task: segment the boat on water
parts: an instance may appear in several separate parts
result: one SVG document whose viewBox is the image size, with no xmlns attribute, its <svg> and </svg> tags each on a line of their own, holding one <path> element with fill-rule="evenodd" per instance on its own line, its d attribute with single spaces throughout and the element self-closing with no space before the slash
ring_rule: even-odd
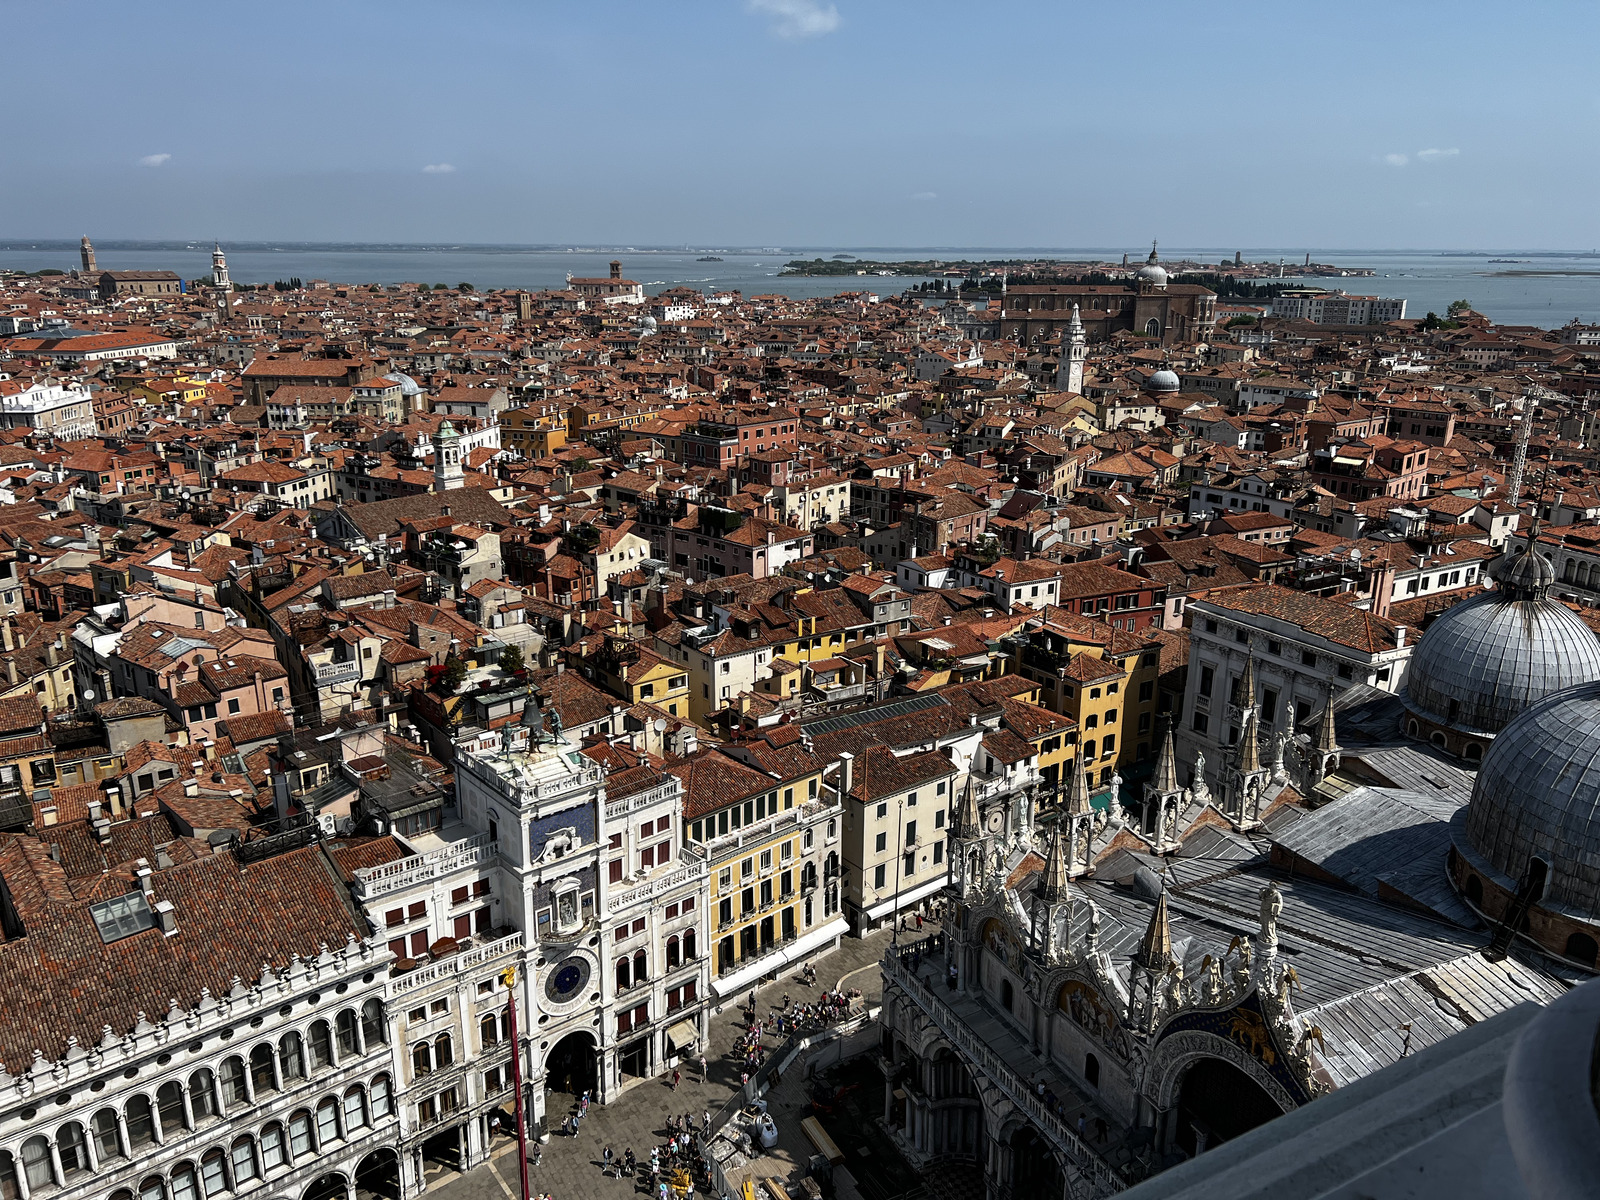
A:
<svg viewBox="0 0 1600 1200">
<path fill-rule="evenodd" d="M 1487 260 L 1491 264 L 1514 264 L 1526 262 L 1530 260 L 1504 259 L 1495 258 Z"/>
<path fill-rule="evenodd" d="M 725 260 L 717 256 L 707 255 L 709 256 L 703 256 L 696 259 L 697 262 L 721 262 Z"/>
</svg>

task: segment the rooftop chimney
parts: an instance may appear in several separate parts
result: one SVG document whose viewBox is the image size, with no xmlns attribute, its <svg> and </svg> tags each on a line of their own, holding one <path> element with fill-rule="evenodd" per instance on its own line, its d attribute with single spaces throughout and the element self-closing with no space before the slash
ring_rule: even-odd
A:
<svg viewBox="0 0 1600 1200">
<path fill-rule="evenodd" d="M 172 936 L 176 934 L 177 930 L 175 919 L 175 905 L 170 901 L 164 900 L 154 905 L 154 910 L 158 924 L 165 936 Z"/>
<path fill-rule="evenodd" d="M 840 766 L 840 791 L 843 796 L 848 796 L 852 788 L 853 780 L 853 762 L 854 756 L 850 751 L 840 752 L 839 760 Z"/>
</svg>

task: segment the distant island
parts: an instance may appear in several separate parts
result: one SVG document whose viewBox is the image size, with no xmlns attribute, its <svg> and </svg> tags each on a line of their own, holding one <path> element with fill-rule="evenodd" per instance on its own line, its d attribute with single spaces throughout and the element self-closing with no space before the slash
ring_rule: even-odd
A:
<svg viewBox="0 0 1600 1200">
<path fill-rule="evenodd" d="M 696 261 L 701 262 L 721 262 L 725 260 L 721 257 L 713 255 L 708 255 L 697 258 Z"/>
</svg>

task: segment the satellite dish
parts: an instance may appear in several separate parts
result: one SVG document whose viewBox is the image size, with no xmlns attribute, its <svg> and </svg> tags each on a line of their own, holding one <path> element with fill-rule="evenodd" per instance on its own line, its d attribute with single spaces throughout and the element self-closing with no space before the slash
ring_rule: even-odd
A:
<svg viewBox="0 0 1600 1200">
<path fill-rule="evenodd" d="M 657 718 L 653 723 L 654 732 L 660 733 L 665 731 L 667 724 L 664 718 Z"/>
</svg>

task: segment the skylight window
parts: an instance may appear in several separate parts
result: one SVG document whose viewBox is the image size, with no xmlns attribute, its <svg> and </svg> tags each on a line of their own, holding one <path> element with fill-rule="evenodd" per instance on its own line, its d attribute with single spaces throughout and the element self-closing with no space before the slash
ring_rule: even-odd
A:
<svg viewBox="0 0 1600 1200">
<path fill-rule="evenodd" d="M 112 899 L 91 904 L 90 912 L 103 942 L 109 944 L 155 926 L 155 917 L 142 891 L 134 891 Z"/>
</svg>

